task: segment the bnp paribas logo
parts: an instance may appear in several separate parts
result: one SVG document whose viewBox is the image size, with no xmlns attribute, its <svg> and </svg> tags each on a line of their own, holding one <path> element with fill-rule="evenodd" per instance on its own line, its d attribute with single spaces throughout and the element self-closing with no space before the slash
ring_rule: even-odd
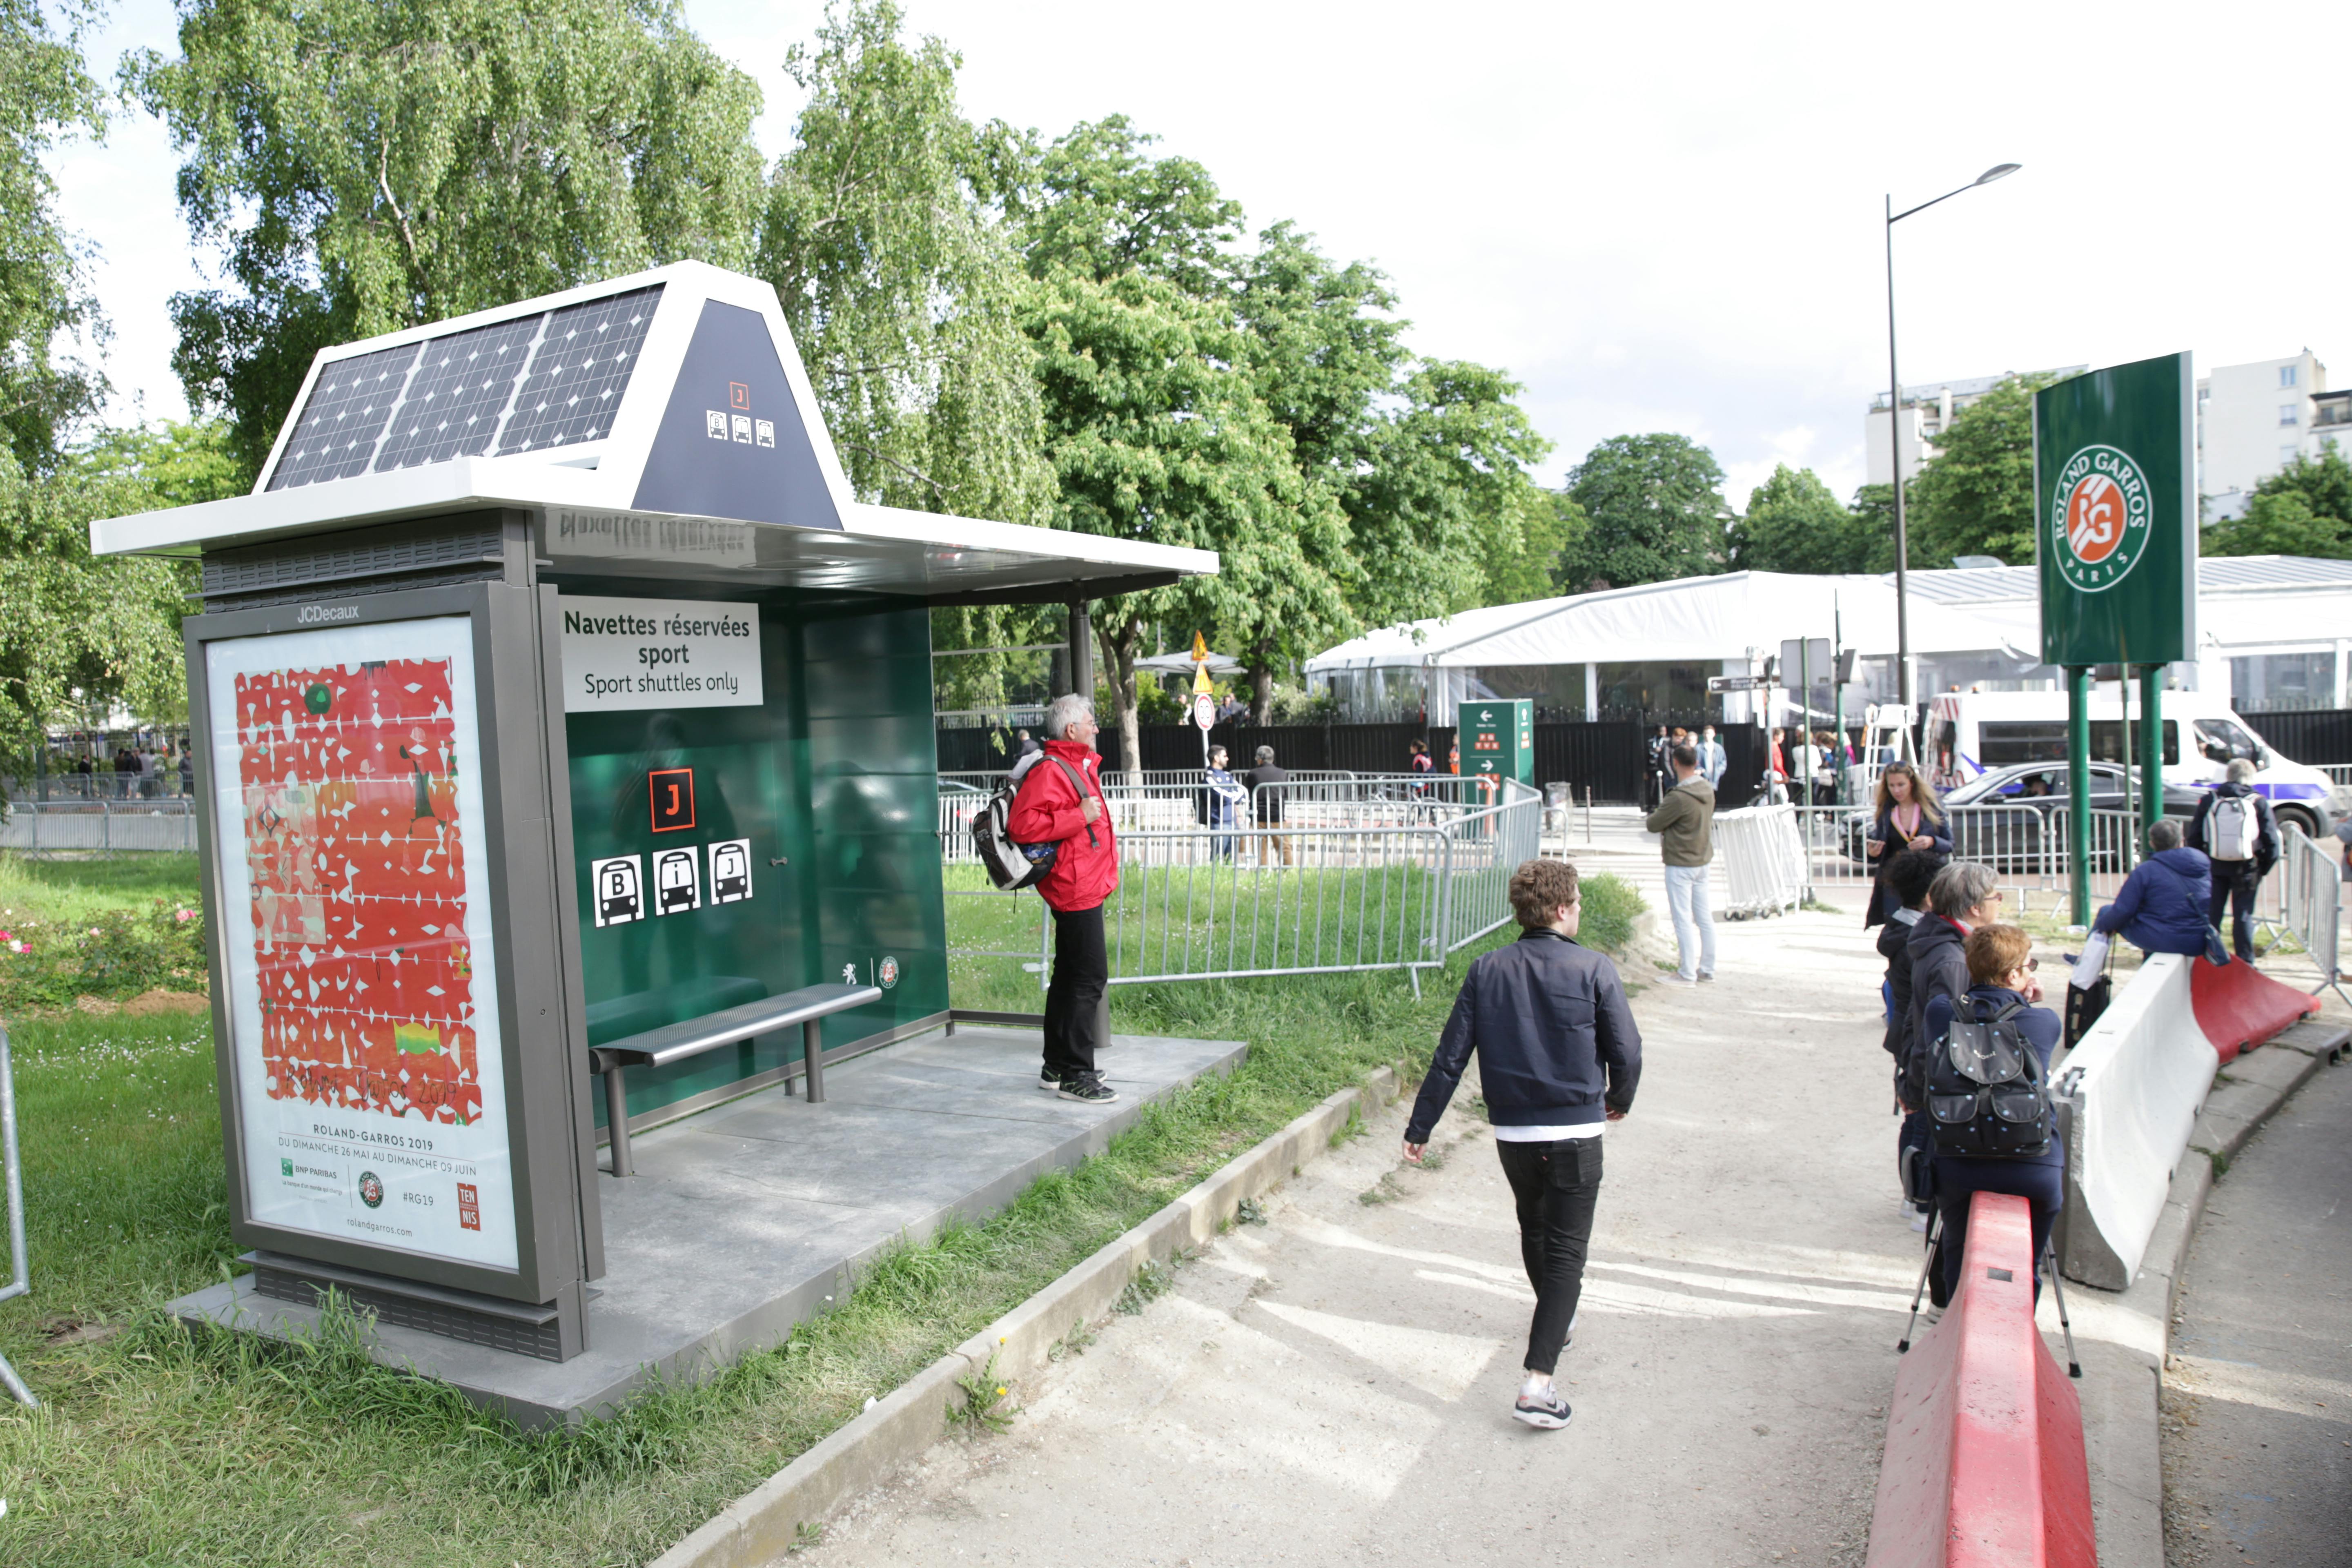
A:
<svg viewBox="0 0 2352 1568">
<path fill-rule="evenodd" d="M 2094 444 L 2079 449 L 2062 467 L 2054 489 L 2052 510 L 2054 555 L 2064 581 L 2081 592 L 2100 592 L 2111 587 L 2128 574 L 2145 551 L 2149 539 L 2150 489 L 2144 473 L 2129 455 L 2111 446 Z"/>
</svg>

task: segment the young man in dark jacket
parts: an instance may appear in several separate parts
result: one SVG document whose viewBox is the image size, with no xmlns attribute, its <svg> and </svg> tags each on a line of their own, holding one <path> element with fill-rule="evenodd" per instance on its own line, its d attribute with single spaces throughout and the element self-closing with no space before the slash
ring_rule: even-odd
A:
<svg viewBox="0 0 2352 1568">
<path fill-rule="evenodd" d="M 2179 821 L 2168 818 L 2157 821 L 2147 831 L 2152 856 L 2132 870 L 2114 901 L 2096 914 L 2093 929 L 2100 933 L 2119 933 L 2147 952 L 2207 956 L 2219 964 L 2230 958 L 2214 935 L 2209 916 L 2212 900 L 2210 863 L 2204 853 L 2182 846 L 2183 831 Z"/>
<path fill-rule="evenodd" d="M 1514 872 L 1507 892 L 1523 933 L 1518 941 L 1472 963 L 1403 1135 L 1405 1158 L 1418 1163 L 1474 1049 L 1478 1056 L 1481 1087 L 1504 1171 L 1515 1198 L 1525 1268 L 1537 1297 L 1515 1417 L 1539 1429 L 1563 1428 L 1572 1414 L 1553 1385 L 1553 1373 L 1573 1323 L 1601 1175 L 1601 1129 L 1629 1110 L 1641 1072 L 1640 1038 L 1612 962 L 1574 942 L 1581 910 L 1576 868 L 1566 862 L 1537 858 Z"/>
<path fill-rule="evenodd" d="M 2255 765 L 2245 758 L 2230 761 L 2224 780 L 2200 803 L 2186 832 L 2185 847 L 2205 853 L 2210 862 L 2210 889 L 2208 923 L 2219 929 L 2226 904 L 2231 911 L 2232 945 L 2237 957 L 2251 963 L 2255 956 L 2252 931 L 2252 910 L 2259 887 L 2279 858 L 2281 841 L 2269 800 L 2254 791 Z M 2237 801 L 2237 805 L 2223 809 L 2221 801 Z"/>
</svg>

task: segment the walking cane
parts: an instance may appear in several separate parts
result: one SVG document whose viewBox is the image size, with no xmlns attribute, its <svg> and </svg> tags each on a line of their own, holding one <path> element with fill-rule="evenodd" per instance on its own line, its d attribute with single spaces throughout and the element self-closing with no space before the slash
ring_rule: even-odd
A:
<svg viewBox="0 0 2352 1568">
<path fill-rule="evenodd" d="M 1898 1353 L 1907 1353 L 1919 1310 L 1919 1303 L 1926 1292 L 1929 1271 L 1934 1267 L 1939 1253 L 1943 1231 L 1942 1214 L 1939 1206 L 1933 1214 L 1927 1237 L 1927 1257 L 1923 1264 L 1904 1335 L 1897 1344 Z"/>
<path fill-rule="evenodd" d="M 2045 1239 L 2042 1260 L 2054 1292 L 2058 1314 L 2068 1355 L 2068 1372 L 2070 1378 L 2080 1380 L 2082 1373 L 2071 1332 L 2071 1328 L 2054 1249 L 2054 1237 Z"/>
</svg>

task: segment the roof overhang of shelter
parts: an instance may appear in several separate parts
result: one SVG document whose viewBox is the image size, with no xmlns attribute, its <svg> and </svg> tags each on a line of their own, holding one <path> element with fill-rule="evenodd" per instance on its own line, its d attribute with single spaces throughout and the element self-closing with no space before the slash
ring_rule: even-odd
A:
<svg viewBox="0 0 2352 1568">
<path fill-rule="evenodd" d="M 100 521 L 89 530 L 94 552 L 196 554 L 464 512 L 523 510 L 537 520 L 543 570 L 562 575 L 688 581 L 909 595 L 939 605 L 1064 601 L 1159 585 L 1219 570 L 1215 552 L 866 504 L 853 497 L 772 287 L 759 280 L 691 261 L 320 352 L 252 494 Z M 559 330 L 623 294 L 645 300 L 629 352 L 573 378 L 570 398 L 607 397 L 607 411 L 545 435 L 562 410 L 541 413 L 532 435 L 519 437 L 530 399 L 548 411 Z M 321 442 L 322 412 L 340 395 L 359 437 Z M 469 409 L 480 434 L 444 437 L 456 404 L 487 387 Z M 464 359 L 509 355 L 495 370 L 461 379 Z M 381 395 L 348 390 L 369 368 Z"/>
</svg>

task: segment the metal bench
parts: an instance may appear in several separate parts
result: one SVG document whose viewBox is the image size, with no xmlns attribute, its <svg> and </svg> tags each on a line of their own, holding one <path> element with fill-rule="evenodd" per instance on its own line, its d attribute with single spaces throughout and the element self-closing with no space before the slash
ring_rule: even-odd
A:
<svg viewBox="0 0 2352 1568">
<path fill-rule="evenodd" d="M 747 1003 L 591 1047 L 592 1066 L 605 1080 L 613 1173 L 616 1177 L 632 1175 L 625 1070 L 630 1067 L 658 1067 L 799 1024 L 803 1029 L 807 1099 L 812 1104 L 824 1101 L 822 1021 L 825 1016 L 881 1000 L 885 994 L 878 986 L 825 983 Z"/>
</svg>

